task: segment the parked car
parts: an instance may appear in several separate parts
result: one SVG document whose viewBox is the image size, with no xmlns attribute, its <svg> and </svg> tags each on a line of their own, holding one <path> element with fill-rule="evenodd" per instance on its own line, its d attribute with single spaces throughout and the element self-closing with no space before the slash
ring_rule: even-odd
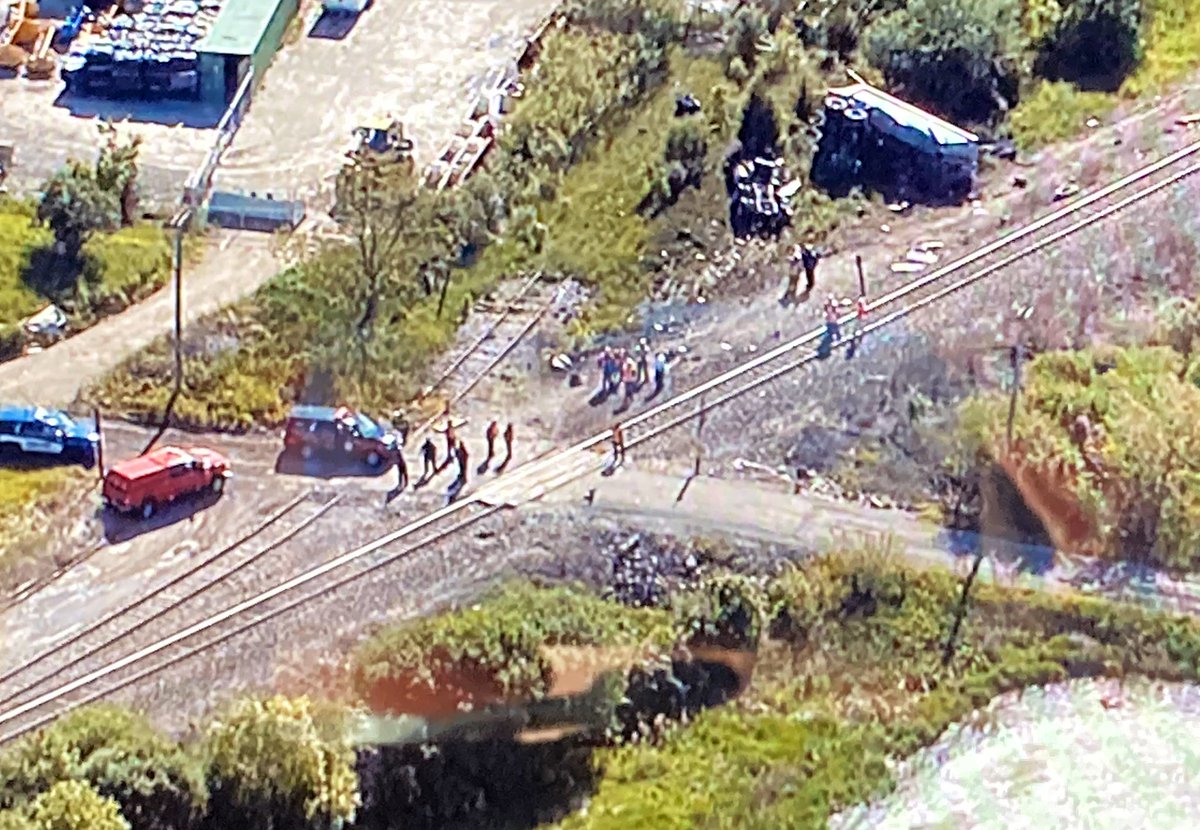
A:
<svg viewBox="0 0 1200 830">
<path fill-rule="evenodd" d="M 328 407 L 301 405 L 295 407 L 289 415 L 283 435 L 285 450 L 298 451 L 306 460 L 319 453 L 336 454 L 363 462 L 372 467 L 378 467 L 394 453 L 397 437 L 369 417 L 345 407 Z"/>
<path fill-rule="evenodd" d="M 139 514 L 143 519 L 148 519 L 162 506 L 188 495 L 203 491 L 222 493 L 228 478 L 232 475 L 228 460 L 214 450 L 198 447 L 183 448 L 167 446 L 116 464 L 109 470 L 104 479 L 103 496 L 107 505 L 118 512 Z"/>
<path fill-rule="evenodd" d="M 55 455 L 68 460 L 81 462 L 89 466 L 95 461 L 100 437 L 91 422 L 76 421 L 63 411 L 34 406 L 1 406 L 0 411 L 0 451 L 28 454 Z"/>
</svg>

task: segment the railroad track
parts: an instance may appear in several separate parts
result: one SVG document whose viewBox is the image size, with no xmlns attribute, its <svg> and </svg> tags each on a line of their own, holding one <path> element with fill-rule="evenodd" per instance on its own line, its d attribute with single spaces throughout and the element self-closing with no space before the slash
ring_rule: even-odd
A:
<svg viewBox="0 0 1200 830">
<path fill-rule="evenodd" d="M 12 705 L 28 697 L 58 678 L 83 671 L 126 648 L 155 637 L 158 630 L 178 626 L 203 615 L 195 602 L 202 597 L 219 608 L 247 593 L 244 584 L 256 568 L 273 568 L 276 564 L 268 558 L 329 512 L 342 499 L 339 494 L 325 500 L 311 490 L 292 499 L 239 538 L 202 558 L 132 602 L 116 609 L 65 639 L 53 643 L 19 665 L 0 674 L 0 707 Z"/>
<path fill-rule="evenodd" d="M 89 669 L 0 712 L 1 744 L 41 727 L 68 710 L 104 698 L 354 583 L 512 506 L 538 498 L 573 481 L 603 470 L 608 464 L 605 451 L 612 431 L 605 431 L 524 464 L 439 509 L 365 545 L 345 553 L 108 662 Z M 871 321 L 860 334 L 870 334 L 894 324 L 962 290 L 1002 273 L 1004 269 L 1171 187 L 1200 172 L 1200 143 L 1196 143 L 1090 194 L 1083 195 L 1059 209 L 871 302 Z M 629 449 L 651 440 L 783 376 L 822 359 L 816 348 L 824 336 L 823 326 L 807 332 L 623 422 Z M 850 338 L 841 338 L 832 348 L 846 346 Z"/>
<path fill-rule="evenodd" d="M 477 305 L 472 314 L 472 319 L 479 332 L 474 340 L 442 368 L 434 381 L 422 391 L 422 398 L 428 398 L 441 390 L 447 392 L 447 403 L 452 408 L 474 390 L 536 327 L 559 299 L 561 290 L 551 289 L 542 281 L 542 275 L 539 271 L 520 284 L 510 296 L 502 288 L 497 297 Z M 427 432 L 440 417 L 440 413 L 429 418 L 413 430 L 409 437 L 415 439 Z"/>
</svg>

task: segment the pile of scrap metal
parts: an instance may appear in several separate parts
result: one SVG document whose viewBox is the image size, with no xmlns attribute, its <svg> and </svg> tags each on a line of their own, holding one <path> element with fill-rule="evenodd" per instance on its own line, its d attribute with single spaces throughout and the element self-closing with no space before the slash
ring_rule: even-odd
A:
<svg viewBox="0 0 1200 830">
<path fill-rule="evenodd" d="M 821 136 L 810 174 L 814 183 L 835 195 L 844 195 L 856 186 L 879 192 L 889 200 L 929 204 L 952 204 L 964 201 L 973 188 L 978 167 L 979 137 L 867 84 L 861 83 L 830 90 L 825 100 Z"/>
<path fill-rule="evenodd" d="M 521 97 L 524 91 L 521 74 L 534 66 L 544 35 L 553 27 L 562 27 L 567 19 L 561 12 L 553 12 L 542 20 L 525 43 L 516 59 L 487 76 L 473 100 L 462 126 L 452 138 L 438 158 L 427 168 L 424 179 L 426 186 L 441 190 L 461 184 L 481 165 L 484 158 L 495 142 L 503 116 L 511 111 L 513 101 Z"/>
<path fill-rule="evenodd" d="M 764 154 L 734 161 L 728 186 L 730 191 L 730 221 L 735 237 L 760 236 L 778 236 L 791 221 L 792 212 L 791 199 L 799 189 L 800 180 L 789 179 L 782 159 Z"/>
</svg>

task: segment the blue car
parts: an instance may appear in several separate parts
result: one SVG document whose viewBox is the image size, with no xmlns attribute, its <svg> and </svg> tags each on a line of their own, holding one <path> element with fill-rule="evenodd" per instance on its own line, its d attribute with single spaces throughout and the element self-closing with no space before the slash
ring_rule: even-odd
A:
<svg viewBox="0 0 1200 830">
<path fill-rule="evenodd" d="M 77 421 L 64 412 L 40 407 L 16 406 L 0 406 L 0 453 L 31 454 L 61 456 L 64 460 L 77 461 L 89 466 L 95 462 L 100 437 L 91 422 Z"/>
</svg>

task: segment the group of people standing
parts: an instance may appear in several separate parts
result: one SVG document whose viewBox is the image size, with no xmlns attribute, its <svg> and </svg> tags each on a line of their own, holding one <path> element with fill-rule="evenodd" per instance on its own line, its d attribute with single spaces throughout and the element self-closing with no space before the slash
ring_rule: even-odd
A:
<svg viewBox="0 0 1200 830">
<path fill-rule="evenodd" d="M 825 322 L 825 333 L 817 352 L 823 357 L 828 357 L 833 347 L 841 338 L 841 317 L 852 309 L 854 313 L 854 328 L 846 354 L 847 360 L 853 357 L 859 344 L 869 309 L 865 283 L 862 279 L 860 266 L 860 292 L 856 301 L 829 295 L 823 307 Z M 816 268 L 822 255 L 806 242 L 793 247 L 788 272 L 788 285 L 782 300 L 785 305 L 795 301 L 806 301 L 816 288 Z M 805 290 L 797 296 L 800 273 L 805 275 Z"/>
<path fill-rule="evenodd" d="M 623 408 L 630 405 L 635 394 L 649 382 L 653 381 L 653 388 L 649 397 L 653 398 L 662 393 L 665 387 L 669 364 L 665 353 L 653 353 L 647 339 L 642 337 L 632 349 L 606 347 L 597 358 L 597 366 L 600 371 L 601 384 L 596 396 L 597 402 L 604 400 L 614 394 L 623 393 L 624 401 Z"/>
<path fill-rule="evenodd" d="M 422 476 L 413 484 L 414 489 L 425 485 L 452 463 L 457 465 L 457 476 L 451 488 L 452 492 L 460 491 L 468 481 L 470 455 L 465 441 L 458 432 L 466 422 L 454 422 L 447 405 L 444 415 L 445 421 L 434 428 L 434 432 L 440 432 L 444 435 L 445 451 L 441 458 L 433 435 L 426 436 L 419 449 L 422 465 Z M 512 460 L 515 431 L 512 422 L 507 423 L 502 432 L 498 421 L 491 420 L 485 430 L 486 456 L 475 472 L 481 475 L 489 470 L 497 457 L 497 442 L 503 439 L 504 457 L 495 468 L 495 472 L 502 472 Z M 396 456 L 397 483 L 392 494 L 403 492 L 409 486 L 409 474 L 404 452 L 406 435 L 402 433 L 395 450 Z"/>
</svg>

